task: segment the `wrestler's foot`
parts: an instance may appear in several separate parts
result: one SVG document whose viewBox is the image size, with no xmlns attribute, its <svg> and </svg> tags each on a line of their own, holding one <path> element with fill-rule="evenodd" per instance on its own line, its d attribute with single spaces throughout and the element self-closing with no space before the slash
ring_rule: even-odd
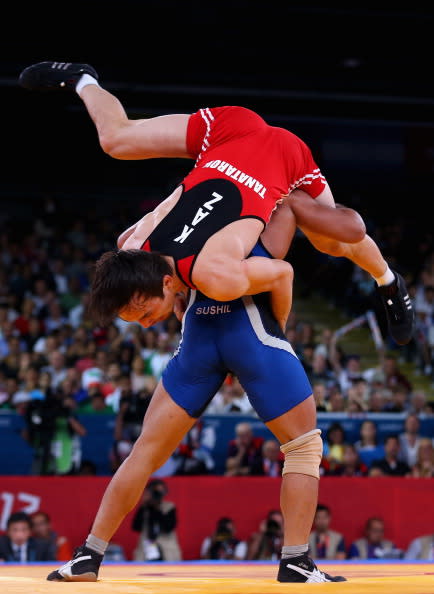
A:
<svg viewBox="0 0 434 594">
<path fill-rule="evenodd" d="M 46 579 L 50 581 L 94 582 L 97 581 L 99 569 L 101 563 L 103 559 L 103 555 L 99 554 L 84 545 L 75 549 L 73 559 L 48 575 Z"/>
<path fill-rule="evenodd" d="M 71 63 L 48 61 L 34 64 L 24 69 L 19 76 L 19 84 L 26 89 L 39 91 L 58 90 L 64 89 L 74 91 L 77 83 L 83 74 L 88 74 L 98 81 L 98 75 L 94 68 L 87 64 Z"/>
<path fill-rule="evenodd" d="M 415 320 L 414 310 L 406 288 L 405 281 L 399 273 L 394 272 L 395 276 L 395 281 L 388 285 L 378 287 L 377 290 L 383 303 L 386 313 L 390 335 L 397 344 L 404 345 L 410 342 L 414 332 Z"/>
<path fill-rule="evenodd" d="M 345 577 L 341 576 L 332 576 L 319 570 L 314 562 L 306 553 L 302 555 L 294 558 L 281 559 L 277 579 L 280 582 L 294 582 L 311 583 L 334 582 L 338 582 L 347 581 Z"/>
</svg>

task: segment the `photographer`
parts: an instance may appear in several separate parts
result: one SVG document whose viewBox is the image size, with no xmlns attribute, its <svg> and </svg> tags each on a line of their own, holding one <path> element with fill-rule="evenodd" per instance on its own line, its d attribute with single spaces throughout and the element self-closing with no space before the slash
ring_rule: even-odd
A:
<svg viewBox="0 0 434 594">
<path fill-rule="evenodd" d="M 143 419 L 152 397 L 152 393 L 145 389 L 135 392 L 131 388 L 131 382 L 128 376 L 125 388 L 121 392 L 119 410 L 116 416 L 114 432 L 114 442 L 110 457 L 113 474 L 131 451 L 133 446 L 141 431 Z"/>
<path fill-rule="evenodd" d="M 271 510 L 267 515 L 266 519 L 261 522 L 259 531 L 252 535 L 249 543 L 247 560 L 272 560 L 279 559 L 279 557 L 283 541 L 283 517 L 280 511 L 276 510 Z"/>
<path fill-rule="evenodd" d="M 163 500 L 169 491 L 166 484 L 162 479 L 154 479 L 146 486 L 141 503 L 133 518 L 132 525 L 133 530 L 140 533 L 136 548 L 133 554 L 133 561 L 181 561 L 182 556 L 176 533 L 177 519 L 175 503 Z"/>
<path fill-rule="evenodd" d="M 206 537 L 202 543 L 200 555 L 201 559 L 226 560 L 242 560 L 246 559 L 247 550 L 247 546 L 245 542 L 238 539 L 235 535 L 236 531 L 235 526 L 231 518 L 227 517 L 221 517 L 217 522 L 215 532 L 210 536 Z"/>
<path fill-rule="evenodd" d="M 32 475 L 58 475 L 75 474 L 81 463 L 81 437 L 86 434 L 86 429 L 77 418 L 74 412 L 74 400 L 69 397 L 64 397 L 61 389 L 54 391 L 40 381 L 37 388 L 31 392 L 32 398 L 29 403 L 24 414 L 25 426 L 22 436 L 34 450 L 32 469 Z"/>
</svg>

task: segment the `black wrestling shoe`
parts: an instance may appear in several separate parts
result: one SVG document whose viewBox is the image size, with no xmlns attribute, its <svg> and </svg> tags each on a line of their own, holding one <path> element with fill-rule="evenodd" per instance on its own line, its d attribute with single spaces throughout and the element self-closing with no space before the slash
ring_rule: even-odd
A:
<svg viewBox="0 0 434 594">
<path fill-rule="evenodd" d="M 75 549 L 73 559 L 48 575 L 46 579 L 50 581 L 87 582 L 93 582 L 97 581 L 99 569 L 101 563 L 103 559 L 103 555 L 99 554 L 84 545 Z"/>
<path fill-rule="evenodd" d="M 46 61 L 34 64 L 24 69 L 19 76 L 19 84 L 26 89 L 39 91 L 58 90 L 64 89 L 74 91 L 77 83 L 83 74 L 89 74 L 98 81 L 98 75 L 92 66 L 85 64 L 62 62 Z"/>
<path fill-rule="evenodd" d="M 294 558 L 281 559 L 277 579 L 280 582 L 318 583 L 329 582 L 340 582 L 347 581 L 345 577 L 341 576 L 332 576 L 319 570 L 314 562 L 306 553 L 302 555 Z"/>
<path fill-rule="evenodd" d="M 404 345 L 410 342 L 414 332 L 415 324 L 415 314 L 406 287 L 404 280 L 399 273 L 394 272 L 395 276 L 395 281 L 389 285 L 377 287 L 377 291 L 383 303 L 386 313 L 390 335 L 397 344 Z"/>
</svg>

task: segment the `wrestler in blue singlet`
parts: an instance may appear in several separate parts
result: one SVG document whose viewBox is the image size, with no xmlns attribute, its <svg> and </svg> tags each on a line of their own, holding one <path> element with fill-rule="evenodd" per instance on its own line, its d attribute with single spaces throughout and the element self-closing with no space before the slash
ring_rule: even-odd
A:
<svg viewBox="0 0 434 594">
<path fill-rule="evenodd" d="M 189 302 L 183 319 L 182 336 L 179 346 L 162 375 L 163 385 L 174 401 L 195 419 L 201 415 L 222 384 L 228 372 L 232 372 L 239 380 L 246 392 L 253 407 L 261 419 L 266 422 L 278 417 L 294 407 L 311 395 L 312 389 L 303 367 L 272 314 L 268 293 L 245 297 L 229 302 L 215 301 L 192 289 L 189 295 Z M 250 255 L 272 257 L 259 241 Z"/>
</svg>

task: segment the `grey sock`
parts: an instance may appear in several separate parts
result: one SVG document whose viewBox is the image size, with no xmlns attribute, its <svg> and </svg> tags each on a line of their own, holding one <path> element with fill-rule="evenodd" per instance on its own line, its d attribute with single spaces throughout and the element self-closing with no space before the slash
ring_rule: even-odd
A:
<svg viewBox="0 0 434 594">
<path fill-rule="evenodd" d="M 99 554 L 104 555 L 109 543 L 92 535 L 93 534 L 89 534 L 86 540 L 86 546 Z"/>
<path fill-rule="evenodd" d="M 281 552 L 281 558 L 283 559 L 287 559 L 297 557 L 302 555 L 308 551 L 308 544 L 305 544 L 301 545 L 283 546 Z"/>
</svg>

